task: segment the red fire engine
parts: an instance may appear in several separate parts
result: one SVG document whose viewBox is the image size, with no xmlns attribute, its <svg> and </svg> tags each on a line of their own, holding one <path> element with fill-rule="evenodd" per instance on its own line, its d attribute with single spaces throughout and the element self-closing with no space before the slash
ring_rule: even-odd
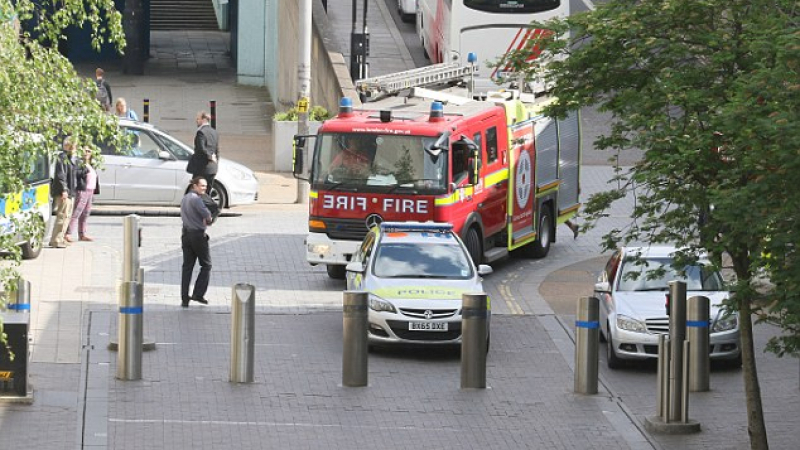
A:
<svg viewBox="0 0 800 450">
<path fill-rule="evenodd" d="M 383 99 L 354 111 L 350 99 L 342 99 L 339 114 L 320 126 L 310 160 L 309 234 L 305 241 L 308 263 L 326 265 L 331 278 L 344 278 L 345 268 L 369 228 L 383 221 L 430 221 L 451 223 L 462 238 L 476 263 L 493 262 L 517 248 L 533 257 L 545 257 L 556 235 L 556 225 L 573 217 L 579 209 L 580 133 L 578 113 L 558 121 L 539 114 L 546 101 L 512 90 L 489 93 L 476 100 L 468 90 L 466 95 L 454 95 L 455 87 L 437 91 L 415 87 L 468 79 L 475 68 L 441 64 L 427 68 L 359 81 L 357 86 L 363 97 Z M 304 173 L 302 154 L 306 139 L 300 136 L 296 138 L 294 173 L 299 177 Z M 401 91 L 409 96 L 386 96 Z"/>
</svg>

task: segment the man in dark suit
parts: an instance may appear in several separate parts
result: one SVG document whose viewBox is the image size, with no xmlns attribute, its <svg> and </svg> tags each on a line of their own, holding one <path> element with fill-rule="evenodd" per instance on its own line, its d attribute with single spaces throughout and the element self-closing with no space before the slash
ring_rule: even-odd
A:
<svg viewBox="0 0 800 450">
<path fill-rule="evenodd" d="M 217 173 L 219 152 L 218 149 L 218 135 L 216 130 L 210 126 L 211 115 L 205 111 L 201 111 L 196 115 L 197 130 L 194 142 L 194 153 L 190 160 L 187 171 L 194 176 L 202 176 L 206 179 L 209 193 L 213 187 L 213 182 Z"/>
</svg>

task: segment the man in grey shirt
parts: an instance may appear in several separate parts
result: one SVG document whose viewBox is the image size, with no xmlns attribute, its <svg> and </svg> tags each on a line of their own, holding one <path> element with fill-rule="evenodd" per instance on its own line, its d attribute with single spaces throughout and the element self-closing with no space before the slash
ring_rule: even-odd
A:
<svg viewBox="0 0 800 450">
<path fill-rule="evenodd" d="M 181 307 L 188 308 L 190 300 L 203 304 L 209 304 L 204 297 L 208 287 L 212 265 L 210 255 L 209 238 L 205 231 L 212 222 L 212 216 L 202 199 L 209 185 L 203 176 L 194 176 L 191 182 L 191 189 L 183 198 L 181 204 L 181 218 L 183 223 L 181 240 L 182 244 L 183 259 L 181 283 Z M 199 259 L 200 271 L 194 286 L 193 294 L 189 296 L 192 274 L 195 264 Z"/>
</svg>

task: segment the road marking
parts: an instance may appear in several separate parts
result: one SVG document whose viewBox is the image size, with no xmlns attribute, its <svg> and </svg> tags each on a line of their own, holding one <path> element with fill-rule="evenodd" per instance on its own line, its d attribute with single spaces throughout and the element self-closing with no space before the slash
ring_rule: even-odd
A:
<svg viewBox="0 0 800 450">
<path fill-rule="evenodd" d="M 356 429 L 393 430 L 402 430 L 446 431 L 448 432 L 463 433 L 468 430 L 449 427 L 430 427 L 408 426 L 380 426 L 360 425 L 326 424 L 295 422 L 272 422 L 250 421 L 231 421 L 209 420 L 181 420 L 159 419 L 131 419 L 109 418 L 109 422 L 114 423 L 139 424 L 169 424 L 202 425 L 246 426 L 267 427 L 294 427 L 317 428 L 330 428 L 343 429 L 347 428 Z"/>
<path fill-rule="evenodd" d="M 503 280 L 498 287 L 501 297 L 502 297 L 511 313 L 515 315 L 524 315 L 525 313 L 514 297 L 509 284 L 517 279 L 519 275 L 518 273 L 512 273 L 509 277 Z"/>
</svg>

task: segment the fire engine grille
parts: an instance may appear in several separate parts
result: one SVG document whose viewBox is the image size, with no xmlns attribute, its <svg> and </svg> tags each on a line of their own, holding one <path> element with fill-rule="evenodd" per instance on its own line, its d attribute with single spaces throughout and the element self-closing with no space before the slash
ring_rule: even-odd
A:
<svg viewBox="0 0 800 450">
<path fill-rule="evenodd" d="M 365 223 L 363 219 L 339 219 L 323 218 L 322 220 L 326 223 L 327 236 L 331 239 L 354 240 L 363 240 L 368 231 Z"/>
</svg>

